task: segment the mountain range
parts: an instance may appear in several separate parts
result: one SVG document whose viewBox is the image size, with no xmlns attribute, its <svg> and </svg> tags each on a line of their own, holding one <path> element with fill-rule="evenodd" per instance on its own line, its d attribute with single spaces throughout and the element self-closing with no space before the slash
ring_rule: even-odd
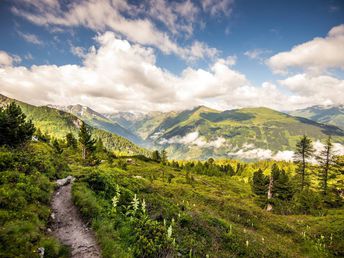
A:
<svg viewBox="0 0 344 258">
<path fill-rule="evenodd" d="M 81 123 L 81 119 L 70 113 L 54 108 L 47 106 L 35 106 L 13 99 L 12 99 L 0 94 L 0 106 L 4 106 L 13 101 L 21 107 L 27 118 L 32 120 L 36 127 L 40 129 L 44 133 L 48 133 L 51 137 L 60 138 L 60 139 L 65 138 L 66 134 L 72 132 L 76 137 Z M 133 143 L 127 139 L 101 127 L 97 128 L 94 124 L 89 124 L 93 135 L 96 139 L 101 138 L 105 147 L 113 151 L 118 154 L 131 155 L 140 155 L 138 154 L 150 155 L 149 151 Z"/>
<path fill-rule="evenodd" d="M 289 112 L 288 112 L 290 115 L 307 118 L 316 121 L 316 122 L 328 124 L 336 126 L 344 130 L 344 105 L 340 105 L 336 106 L 314 106 Z"/>
<path fill-rule="evenodd" d="M 344 144 L 344 131 L 331 123 L 339 126 L 343 123 L 342 114 L 343 107 L 329 108 L 313 107 L 308 109 L 295 111 L 288 114 L 263 107 L 253 108 L 248 108 L 220 111 L 203 106 L 196 107 L 192 109 L 183 111 L 139 113 L 125 112 L 120 112 L 109 114 L 102 114 L 82 105 L 56 106 L 51 105 L 38 107 L 21 102 L 16 101 L 31 120 L 40 128 L 56 137 L 63 137 L 70 131 L 76 134 L 81 119 L 92 127 L 96 137 L 102 138 L 105 146 L 111 149 L 125 153 L 149 153 L 143 148 L 156 149 L 165 149 L 171 159 L 206 159 L 210 157 L 219 158 L 233 158 L 245 160 L 264 159 L 291 159 L 297 142 L 302 135 L 306 134 L 315 141 L 323 141 L 330 135 L 336 144 Z M 4 96 L 0 96 L 0 106 L 13 100 Z M 308 116 L 310 119 L 300 116 Z"/>
</svg>

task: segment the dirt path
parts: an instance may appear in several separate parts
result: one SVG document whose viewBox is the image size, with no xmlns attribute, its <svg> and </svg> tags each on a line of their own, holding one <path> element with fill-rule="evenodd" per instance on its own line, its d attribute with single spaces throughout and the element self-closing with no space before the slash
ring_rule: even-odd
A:
<svg viewBox="0 0 344 258">
<path fill-rule="evenodd" d="M 59 239 L 62 243 L 67 245 L 71 247 L 71 257 L 76 258 L 97 258 L 101 257 L 99 248 L 97 244 L 94 236 L 90 230 L 86 226 L 82 220 L 80 214 L 75 206 L 72 201 L 71 188 L 70 182 L 69 184 L 62 186 L 55 192 L 52 203 L 53 215 L 55 222 L 53 226 L 53 235 Z"/>
</svg>

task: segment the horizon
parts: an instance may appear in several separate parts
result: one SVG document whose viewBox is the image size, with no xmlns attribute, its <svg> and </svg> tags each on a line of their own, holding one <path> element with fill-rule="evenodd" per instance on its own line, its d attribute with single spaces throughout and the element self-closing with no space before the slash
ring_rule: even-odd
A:
<svg viewBox="0 0 344 258">
<path fill-rule="evenodd" d="M 218 110 L 228 110 L 261 106 L 284 112 L 318 105 L 325 106 L 344 105 L 344 2 L 331 0 L 275 2 L 263 1 L 248 4 L 244 1 L 233 0 L 179 1 L 152 0 L 127 2 L 104 0 L 96 3 L 90 0 L 71 2 L 53 0 L 45 3 L 41 0 L 26 1 L 22 0 L 9 1 L 0 2 L 1 25 L 0 30 L 3 39 L 0 43 L 0 94 L 36 105 L 73 105 L 77 103 L 103 113 L 126 111 L 137 112 L 163 111 L 164 112 L 189 109 L 202 105 Z M 294 13 L 293 18 L 287 13 Z"/>
</svg>

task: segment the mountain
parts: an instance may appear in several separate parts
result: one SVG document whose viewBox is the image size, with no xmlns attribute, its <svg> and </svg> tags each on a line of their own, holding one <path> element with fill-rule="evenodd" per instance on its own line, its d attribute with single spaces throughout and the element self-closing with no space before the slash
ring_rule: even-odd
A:
<svg viewBox="0 0 344 258">
<path fill-rule="evenodd" d="M 88 107 L 78 104 L 76 105 L 61 106 L 55 105 L 47 105 L 49 107 L 61 110 L 72 114 L 76 116 L 90 125 L 96 128 L 111 132 L 123 137 L 139 145 L 143 145 L 143 141 L 140 137 L 123 127 L 121 125 Z"/>
<path fill-rule="evenodd" d="M 171 158 L 180 159 L 206 159 L 210 157 L 225 158 L 231 157 L 244 159 L 273 158 L 278 158 L 283 159 L 282 155 L 291 155 L 297 141 L 303 134 L 309 135 L 314 141 L 327 139 L 327 135 L 331 135 L 334 141 L 340 143 L 344 143 L 344 131 L 334 126 L 326 125 L 309 120 L 305 118 L 296 117 L 267 108 L 247 108 L 223 111 L 223 112 L 208 108 L 208 107 L 201 106 L 190 110 L 186 110 L 175 115 L 167 118 L 154 129 L 147 139 L 151 140 L 155 145 L 167 150 Z"/>
<path fill-rule="evenodd" d="M 157 111 L 153 112 L 145 113 L 120 112 L 112 114 L 104 114 L 104 116 L 126 128 L 141 138 L 149 142 L 148 137 L 164 120 L 177 114 L 177 112 L 159 112 Z"/>
<path fill-rule="evenodd" d="M 344 130 L 344 105 L 340 105 L 336 106 L 314 106 L 303 109 L 288 112 L 290 115 L 307 118 L 315 121 L 321 123 L 332 125 L 339 127 Z"/>
<path fill-rule="evenodd" d="M 36 127 L 40 129 L 43 133 L 47 133 L 53 137 L 60 138 L 64 138 L 67 133 L 72 132 L 76 136 L 77 136 L 81 120 L 76 116 L 70 113 L 61 110 L 46 106 L 37 107 L 14 99 L 12 99 L 0 94 L 0 106 L 4 106 L 13 101 L 21 107 L 22 111 L 26 114 L 27 118 L 32 120 Z M 101 138 L 106 148 L 120 154 L 142 154 L 149 155 L 150 152 L 140 147 L 123 137 L 105 130 L 95 128 L 91 126 L 92 128 L 92 133 L 95 138 Z"/>
</svg>

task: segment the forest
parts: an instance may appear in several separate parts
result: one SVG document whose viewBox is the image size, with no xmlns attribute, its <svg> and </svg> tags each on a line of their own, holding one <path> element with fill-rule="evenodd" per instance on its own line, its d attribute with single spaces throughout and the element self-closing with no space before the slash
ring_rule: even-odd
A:
<svg viewBox="0 0 344 258">
<path fill-rule="evenodd" d="M 305 135 L 299 139 L 295 147 L 294 162 L 266 160 L 254 162 L 244 162 L 236 160 L 210 158 L 205 161 L 170 160 L 166 151 L 159 149 L 144 155 L 121 155 L 106 148 L 101 134 L 92 134 L 92 128 L 82 122 L 79 127 L 78 138 L 71 131 L 60 138 L 54 138 L 27 119 L 18 105 L 11 103 L 0 109 L 0 257 L 39 257 L 38 248 L 44 248 L 44 257 L 70 257 L 72 250 L 49 232 L 52 223 L 51 212 L 51 199 L 57 187 L 56 180 L 71 175 L 75 178 L 72 188 L 72 198 L 83 219 L 93 231 L 103 257 L 327 257 L 344 256 L 344 157 L 335 155 L 330 135 L 325 143 L 324 149 L 316 153 L 312 146 L 312 140 Z"/>
</svg>

